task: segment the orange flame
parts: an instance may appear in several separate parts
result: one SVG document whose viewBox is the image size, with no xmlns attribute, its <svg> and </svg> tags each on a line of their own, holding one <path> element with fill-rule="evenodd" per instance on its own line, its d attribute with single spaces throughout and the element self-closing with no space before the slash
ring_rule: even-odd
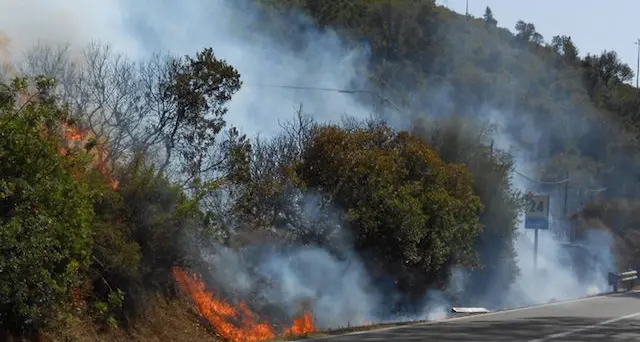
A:
<svg viewBox="0 0 640 342">
<path fill-rule="evenodd" d="M 241 302 L 237 308 L 215 297 L 212 292 L 206 291 L 204 283 L 195 275 L 190 274 L 175 266 L 172 271 L 173 276 L 181 290 L 189 295 L 196 306 L 198 311 L 214 328 L 221 338 L 234 342 L 259 342 L 273 339 L 276 335 L 272 326 L 266 322 L 258 322 L 256 314 L 250 310 L 246 303 Z M 311 314 L 305 312 L 302 317 L 294 319 L 293 325 L 283 332 L 288 335 L 297 335 L 309 333 L 315 330 Z"/>
<path fill-rule="evenodd" d="M 70 141 L 82 141 L 87 134 L 89 132 L 83 132 L 78 129 L 78 128 L 71 126 L 64 122 L 60 124 L 64 128 L 63 135 L 64 138 Z"/>
<path fill-rule="evenodd" d="M 62 134 L 64 139 L 67 140 L 67 146 L 60 149 L 60 154 L 65 155 L 67 152 L 67 147 L 72 145 L 76 145 L 79 143 L 87 143 L 90 139 L 96 137 L 88 130 L 82 131 L 76 127 L 70 125 L 62 121 L 61 125 L 63 128 Z M 118 187 L 118 182 L 114 179 L 109 171 L 107 160 L 107 152 L 103 144 L 97 144 L 95 149 L 92 151 L 93 161 L 93 165 L 107 180 L 115 191 Z"/>
<path fill-rule="evenodd" d="M 297 318 L 293 320 L 293 323 L 291 327 L 285 331 L 285 335 L 304 335 L 312 332 L 316 330 L 313 321 L 311 314 L 307 312 L 305 312 L 302 317 Z"/>
</svg>

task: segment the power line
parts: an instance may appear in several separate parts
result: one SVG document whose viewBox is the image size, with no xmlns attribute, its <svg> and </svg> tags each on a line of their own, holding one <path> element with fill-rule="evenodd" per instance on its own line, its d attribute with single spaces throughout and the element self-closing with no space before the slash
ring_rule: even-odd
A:
<svg viewBox="0 0 640 342">
<path fill-rule="evenodd" d="M 637 89 L 639 85 L 640 67 L 640 38 L 638 38 L 634 44 L 638 46 L 637 56 L 636 75 L 636 87 Z"/>
<path fill-rule="evenodd" d="M 584 191 L 593 192 L 600 192 L 608 190 L 608 187 L 602 187 L 604 188 L 594 189 L 588 189 Z"/>
<path fill-rule="evenodd" d="M 542 181 L 534 179 L 531 177 L 527 176 L 516 170 L 513 170 L 515 174 L 516 174 L 534 183 L 542 185 L 556 185 L 565 184 L 571 181 L 571 180 L 570 176 L 564 179 L 556 181 Z M 589 189 L 585 189 L 581 191 L 592 192 L 600 192 L 608 190 L 608 187 L 601 187 L 603 188 Z"/>
<path fill-rule="evenodd" d="M 298 86 L 284 85 L 262 84 L 253 84 L 253 86 L 261 87 L 289 89 L 300 90 L 324 91 L 330 92 L 345 93 L 351 94 L 356 93 L 363 93 L 378 94 L 376 92 L 365 90 L 340 89 L 336 88 L 314 87 L 310 86 Z M 247 85 L 252 87 L 252 84 Z"/>
<path fill-rule="evenodd" d="M 540 184 L 543 185 L 557 185 L 566 183 L 570 181 L 570 178 L 562 179 L 564 180 L 554 181 L 544 181 L 536 180 L 530 177 L 523 174 L 516 170 L 514 170 L 514 173 L 534 183 Z"/>
<path fill-rule="evenodd" d="M 381 104 L 387 103 L 394 107 L 397 111 L 403 112 L 404 110 L 399 106 L 388 98 L 384 96 L 380 93 L 375 91 L 370 90 L 358 89 L 350 89 L 330 88 L 326 87 L 306 86 L 279 85 L 276 84 L 249 84 L 246 86 L 252 86 L 270 88 L 275 88 L 295 90 L 302 90 L 319 91 L 332 92 L 344 94 L 368 94 L 372 95 L 376 97 L 380 100 Z"/>
</svg>

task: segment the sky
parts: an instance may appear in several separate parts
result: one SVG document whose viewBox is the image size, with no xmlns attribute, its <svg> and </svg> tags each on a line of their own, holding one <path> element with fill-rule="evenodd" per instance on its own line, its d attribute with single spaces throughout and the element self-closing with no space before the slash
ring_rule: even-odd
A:
<svg viewBox="0 0 640 342">
<path fill-rule="evenodd" d="M 475 17 L 482 17 L 487 6 L 491 8 L 499 26 L 509 28 L 513 33 L 515 24 L 519 20 L 532 23 L 536 26 L 536 30 L 543 35 L 546 41 L 550 41 L 554 35 L 563 34 L 571 36 L 583 56 L 587 53 L 599 53 L 604 50 L 615 50 L 624 62 L 636 70 L 637 53 L 638 49 L 634 43 L 640 36 L 640 29 L 635 28 L 640 10 L 640 0 L 617 0 L 613 1 L 597 0 L 547 0 L 525 1 L 503 0 L 468 0 L 469 6 L 469 13 Z M 464 14 L 467 0 L 437 0 L 438 4 L 446 6 L 459 13 Z"/>
</svg>

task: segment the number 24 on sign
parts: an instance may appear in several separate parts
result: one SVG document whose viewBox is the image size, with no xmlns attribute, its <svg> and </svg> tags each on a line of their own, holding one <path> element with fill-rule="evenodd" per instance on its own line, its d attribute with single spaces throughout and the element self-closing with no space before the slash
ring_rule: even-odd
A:
<svg viewBox="0 0 640 342">
<path fill-rule="evenodd" d="M 545 199 L 540 197 L 532 197 L 529 201 L 529 203 L 527 211 L 530 213 L 541 213 L 545 212 Z"/>
</svg>

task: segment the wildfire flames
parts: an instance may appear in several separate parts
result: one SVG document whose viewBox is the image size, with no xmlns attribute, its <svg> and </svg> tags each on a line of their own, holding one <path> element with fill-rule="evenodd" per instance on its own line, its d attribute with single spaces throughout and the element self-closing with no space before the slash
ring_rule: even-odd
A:
<svg viewBox="0 0 640 342">
<path fill-rule="evenodd" d="M 95 139 L 95 136 L 88 130 L 81 131 L 81 130 L 73 126 L 71 126 L 65 123 L 61 123 L 63 130 L 63 136 L 67 141 L 67 147 L 62 147 L 60 151 L 62 155 L 66 154 L 68 148 L 81 143 L 88 143 L 91 139 Z M 118 188 L 118 182 L 114 179 L 109 171 L 107 160 L 107 152 L 103 144 L 97 144 L 91 151 L 93 158 L 93 165 L 107 180 L 114 190 Z"/>
<path fill-rule="evenodd" d="M 198 311 L 214 328 L 221 338 L 234 342 L 254 342 L 265 341 L 273 338 L 277 335 L 272 325 L 267 322 L 259 322 L 257 314 L 251 311 L 244 301 L 235 307 L 228 303 L 216 298 L 212 292 L 206 290 L 204 282 L 195 275 L 186 272 L 178 267 L 173 267 L 173 276 L 179 287 L 184 293 L 188 294 L 196 306 Z M 295 319 L 290 327 L 281 331 L 285 335 L 300 335 L 309 333 L 316 330 L 310 313 L 306 312 L 302 316 Z"/>
</svg>

